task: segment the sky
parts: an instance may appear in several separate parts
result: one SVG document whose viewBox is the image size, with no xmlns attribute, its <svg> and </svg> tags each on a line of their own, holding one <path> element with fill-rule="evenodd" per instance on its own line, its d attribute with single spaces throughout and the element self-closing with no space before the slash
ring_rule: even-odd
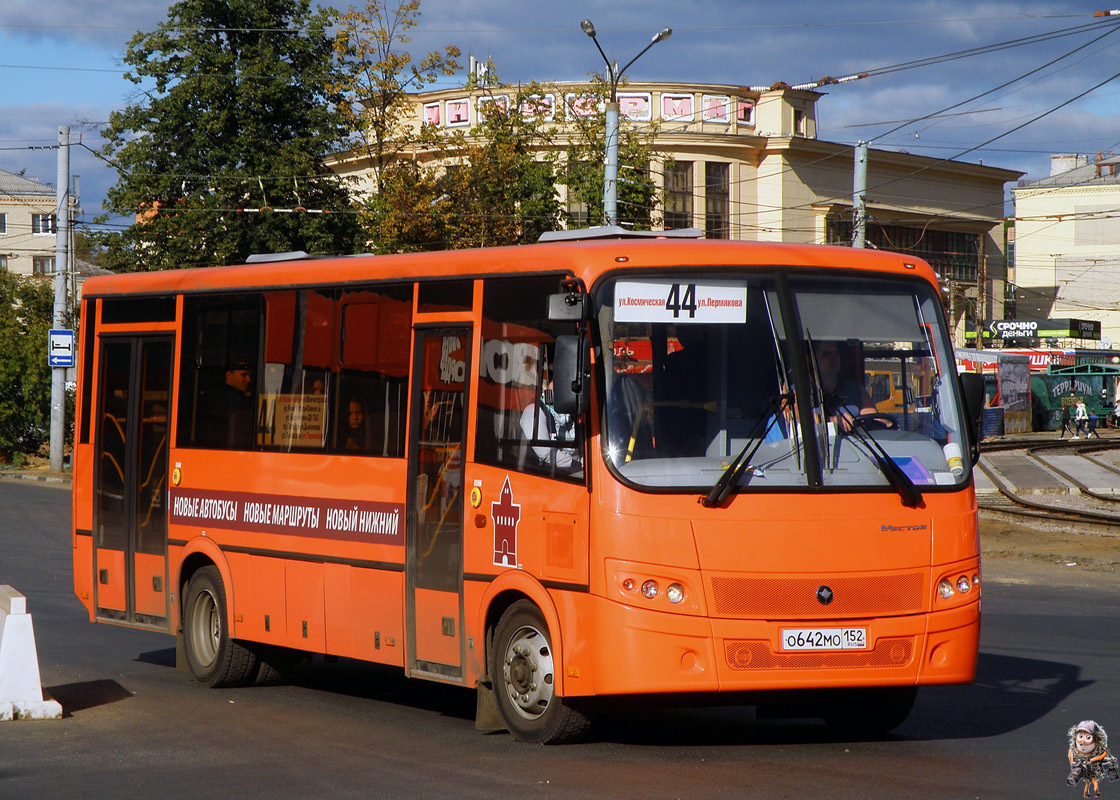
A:
<svg viewBox="0 0 1120 800">
<path fill-rule="evenodd" d="M 462 84 L 468 55 L 493 61 L 502 82 L 581 80 L 604 67 L 602 58 L 579 26 L 584 17 L 593 21 L 600 45 L 611 59 L 626 64 L 664 26 L 674 29 L 671 38 L 654 46 L 625 73 L 630 80 L 762 86 L 784 81 L 790 85 L 868 72 L 867 78 L 821 89 L 827 94 L 817 103 L 818 138 L 845 143 L 869 139 L 873 146 L 1024 171 L 1026 180 L 1046 177 L 1052 153 L 1106 154 L 1120 149 L 1120 16 L 1094 18 L 1093 12 L 1109 8 L 1082 2 L 981 2 L 958 0 L 836 2 L 727 0 L 529 0 L 422 0 L 420 22 L 408 47 L 416 58 L 451 43 L 461 48 L 464 72 L 439 86 Z M 57 144 L 59 125 L 71 127 L 71 173 L 79 176 L 85 223 L 102 213 L 102 202 L 117 172 L 94 154 L 104 143 L 100 135 L 112 111 L 138 101 L 137 86 L 125 79 L 122 59 L 128 39 L 138 31 L 151 31 L 168 17 L 166 0 L 0 0 L 0 168 L 56 184 Z M 943 58 L 965 51 L 980 51 L 964 58 Z"/>
</svg>

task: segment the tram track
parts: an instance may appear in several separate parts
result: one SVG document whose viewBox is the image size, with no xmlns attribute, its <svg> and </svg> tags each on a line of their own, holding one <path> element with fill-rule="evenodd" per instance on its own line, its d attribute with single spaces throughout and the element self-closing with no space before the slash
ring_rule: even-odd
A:
<svg viewBox="0 0 1120 800">
<path fill-rule="evenodd" d="M 1098 452 L 1120 449 L 1120 437 L 1114 443 L 1110 438 L 1091 442 L 1033 442 L 1020 441 L 987 443 L 981 448 L 984 453 L 1022 451 L 1023 457 L 1066 484 L 1067 489 L 1037 490 L 1029 494 L 1009 483 L 999 471 L 981 461 L 977 466 L 991 481 L 998 492 L 994 494 L 978 495 L 977 502 L 981 510 L 1030 518 L 1041 521 L 1072 523 L 1097 527 L 1120 527 L 1120 494 L 1091 487 L 1066 468 L 1057 465 L 1046 455 L 1079 456 L 1099 470 L 1103 470 L 1116 478 L 1116 486 L 1120 488 L 1120 467 L 1093 456 Z M 1110 506 L 1117 506 L 1117 512 L 1104 510 Z M 1100 504 L 1096 509 L 1090 503 Z"/>
</svg>

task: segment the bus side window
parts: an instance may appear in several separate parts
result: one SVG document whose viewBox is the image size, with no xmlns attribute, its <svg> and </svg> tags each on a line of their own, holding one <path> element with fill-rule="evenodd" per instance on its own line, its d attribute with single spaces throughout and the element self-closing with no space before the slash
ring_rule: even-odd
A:
<svg viewBox="0 0 1120 800">
<path fill-rule="evenodd" d="M 257 444 L 264 447 L 303 452 L 325 449 L 330 413 L 330 383 L 333 370 L 332 347 L 334 341 L 337 293 L 317 290 L 270 291 L 265 296 L 264 368 L 259 389 Z"/>
<path fill-rule="evenodd" d="M 184 325 L 180 374 L 179 416 L 177 440 L 179 446 L 218 449 L 251 449 L 254 439 L 256 398 L 259 378 L 258 366 L 261 316 L 259 295 L 249 294 L 205 299 L 186 298 L 184 305 Z"/>
<path fill-rule="evenodd" d="M 548 295 L 558 292 L 558 275 L 487 279 L 484 288 L 481 357 L 479 367 L 480 386 L 476 412 L 476 461 L 522 472 L 534 473 L 565 480 L 583 480 L 583 447 L 582 424 L 575 420 L 560 419 L 548 413 L 550 370 L 546 367 L 556 335 L 575 333 L 573 323 L 553 322 L 548 319 Z"/>
<path fill-rule="evenodd" d="M 332 404 L 337 403 L 333 424 L 332 449 L 342 454 L 403 458 L 406 454 L 406 422 L 412 303 L 412 284 L 384 284 L 345 292 L 340 299 L 338 359 L 339 370 Z"/>
</svg>

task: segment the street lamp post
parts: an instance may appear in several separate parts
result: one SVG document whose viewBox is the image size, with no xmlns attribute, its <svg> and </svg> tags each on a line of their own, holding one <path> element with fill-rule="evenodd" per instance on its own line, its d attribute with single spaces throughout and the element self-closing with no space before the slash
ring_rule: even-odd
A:
<svg viewBox="0 0 1120 800">
<path fill-rule="evenodd" d="M 592 39 L 606 64 L 610 88 L 610 99 L 606 106 L 605 123 L 605 162 L 603 191 L 604 225 L 618 225 L 617 208 L 618 136 L 619 105 L 617 98 L 617 86 L 624 72 L 655 44 L 669 38 L 673 31 L 669 28 L 665 28 L 653 36 L 649 44 L 619 70 L 616 62 L 610 62 L 597 40 L 595 29 L 590 20 L 585 19 L 581 21 L 581 29 Z"/>
</svg>

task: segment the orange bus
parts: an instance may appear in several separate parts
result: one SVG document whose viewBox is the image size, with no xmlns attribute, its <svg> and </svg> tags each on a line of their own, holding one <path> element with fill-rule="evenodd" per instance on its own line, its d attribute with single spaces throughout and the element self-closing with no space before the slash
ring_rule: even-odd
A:
<svg viewBox="0 0 1120 800">
<path fill-rule="evenodd" d="M 587 731 L 598 698 L 625 695 L 684 695 L 766 707 L 794 698 L 835 726 L 887 730 L 906 718 L 920 685 L 970 682 L 975 675 L 980 617 L 980 569 L 972 466 L 977 452 L 975 382 L 959 380 L 933 271 L 911 256 L 834 247 L 620 237 L 594 241 L 553 241 L 524 247 L 323 259 L 287 254 L 240 266 L 93 277 L 82 299 L 73 486 L 74 585 L 92 620 L 175 634 L 181 664 L 208 687 L 241 685 L 270 678 L 296 650 L 396 665 L 409 676 L 478 689 L 479 723 L 534 743 L 573 740 Z M 928 379 L 931 395 L 886 413 L 868 406 L 862 361 L 869 352 Z"/>
</svg>

